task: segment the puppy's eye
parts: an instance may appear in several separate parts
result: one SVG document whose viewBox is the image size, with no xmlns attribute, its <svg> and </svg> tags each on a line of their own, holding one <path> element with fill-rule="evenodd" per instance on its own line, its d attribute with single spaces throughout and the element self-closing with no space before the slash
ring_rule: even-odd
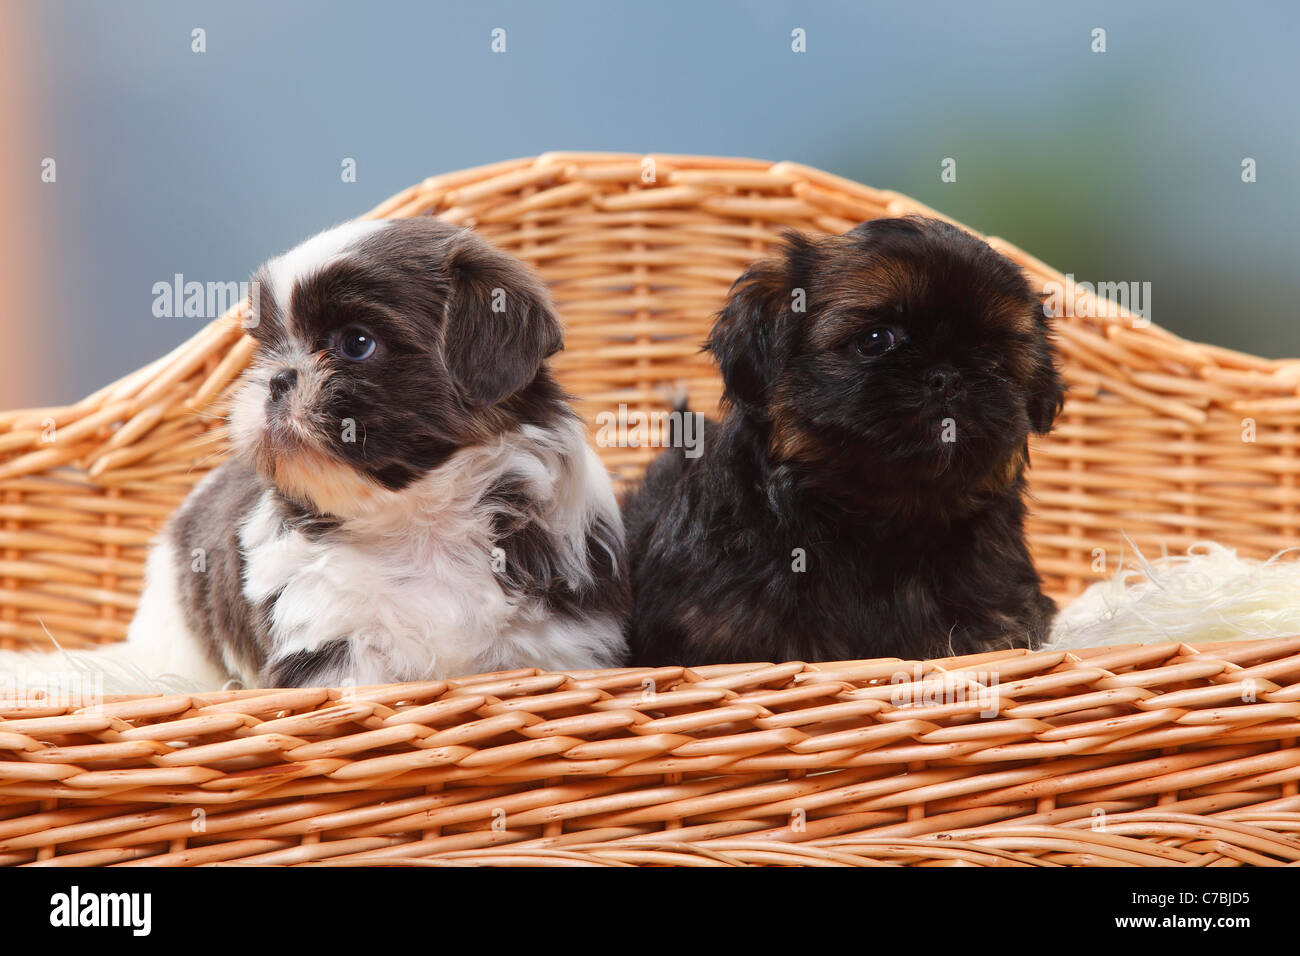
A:
<svg viewBox="0 0 1300 956">
<path fill-rule="evenodd" d="M 867 331 L 857 342 L 856 346 L 858 353 L 864 356 L 877 356 L 883 354 L 893 348 L 896 343 L 896 336 L 893 330 L 879 325 Z"/>
<path fill-rule="evenodd" d="M 376 349 L 376 341 L 367 330 L 357 326 L 349 326 L 340 335 L 338 345 L 338 351 L 341 356 L 352 361 L 361 361 L 370 357 Z"/>
</svg>

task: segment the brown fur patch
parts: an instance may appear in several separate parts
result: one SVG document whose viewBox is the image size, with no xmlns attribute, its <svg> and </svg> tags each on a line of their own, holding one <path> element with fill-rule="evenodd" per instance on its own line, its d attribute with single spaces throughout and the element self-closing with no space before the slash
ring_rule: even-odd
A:
<svg viewBox="0 0 1300 956">
<path fill-rule="evenodd" d="M 827 453 L 822 442 L 813 434 L 801 427 L 797 416 L 781 413 L 773 414 L 771 433 L 768 445 L 768 452 L 774 460 L 780 462 L 814 462 L 819 460 Z"/>
<path fill-rule="evenodd" d="M 809 325 L 807 340 L 813 348 L 828 349 L 837 347 L 861 329 L 863 313 L 886 313 L 916 297 L 927 281 L 924 271 L 914 264 L 886 256 L 838 255 L 836 247 L 844 244 L 844 238 L 837 236 L 822 240 L 827 252 L 824 269 L 818 280 L 816 308 L 808 311 L 817 317 Z"/>
<path fill-rule="evenodd" d="M 393 494 L 366 478 L 355 469 L 309 449 L 277 454 L 273 466 L 275 484 L 286 494 L 295 499 L 313 505 L 318 512 L 339 517 L 354 517 L 363 514 L 374 507 L 380 497 Z"/>
<path fill-rule="evenodd" d="M 1022 475 L 1028 464 L 1026 450 L 1021 448 L 989 472 L 978 484 L 975 490 L 979 492 L 1000 493 L 1004 492 L 1014 484 Z"/>
</svg>

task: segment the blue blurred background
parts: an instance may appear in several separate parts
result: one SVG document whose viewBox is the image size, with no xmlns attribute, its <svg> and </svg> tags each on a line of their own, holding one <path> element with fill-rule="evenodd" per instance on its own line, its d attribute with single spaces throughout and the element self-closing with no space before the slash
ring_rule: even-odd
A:
<svg viewBox="0 0 1300 956">
<path fill-rule="evenodd" d="M 203 282 L 243 279 L 263 259 L 433 173 L 556 149 L 683 152 L 793 160 L 910 195 L 984 232 L 1000 235 L 1079 280 L 1152 282 L 1152 319 L 1179 334 L 1271 356 L 1300 355 L 1300 332 L 1293 309 L 1300 213 L 1300 71 L 1294 49 L 1300 6 L 1292 3 L 1178 3 L 746 2 L 623 4 L 568 0 L 498 3 L 118 2 L 0 0 L 2 266 L 6 292 L 0 326 L 11 346 L 0 351 L 0 408 L 70 402 L 187 339 L 204 320 L 153 317 L 153 284 L 180 273 Z M 791 53 L 791 29 L 806 30 L 807 53 Z M 494 27 L 506 29 L 507 53 L 490 52 Z M 957 159 L 957 182 L 941 182 L 940 163 Z M 356 159 L 357 182 L 341 181 L 343 158 Z M 1258 182 L 1241 181 L 1245 157 L 1257 161 Z M 190 50 L 195 27 L 206 30 L 206 53 Z M 46 157 L 56 159 L 56 182 L 40 181 Z M 1091 52 L 1097 27 L 1106 30 L 1106 53 Z"/>
</svg>

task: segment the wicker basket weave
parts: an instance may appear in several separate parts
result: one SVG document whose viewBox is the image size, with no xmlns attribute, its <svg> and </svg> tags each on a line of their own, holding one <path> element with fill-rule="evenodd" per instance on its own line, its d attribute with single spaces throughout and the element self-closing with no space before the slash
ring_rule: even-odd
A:
<svg viewBox="0 0 1300 956">
<path fill-rule="evenodd" d="M 62 707 L 0 705 L 0 863 L 189 865 L 207 863 L 669 863 L 1267 865 L 1300 863 L 1300 638 L 1191 648 L 1175 644 L 1060 653 L 1007 652 L 919 664 L 876 661 L 814 666 L 800 663 L 560 673 L 525 672 L 355 690 L 298 689 L 129 698 L 75 714 Z"/>
<path fill-rule="evenodd" d="M 725 865 L 754 863 L 1233 864 L 1300 862 L 1300 639 L 1197 647 L 1173 644 L 1067 654 L 1011 652 L 920 664 L 892 661 L 509 675 L 351 691 L 259 691 L 126 699 L 83 712 L 43 701 L 0 701 L 0 863 L 400 862 Z M 568 328 L 556 369 L 590 423 L 602 410 L 663 408 L 663 388 L 685 382 L 697 408 L 713 407 L 721 388 L 700 343 L 732 280 L 786 228 L 840 232 L 869 217 L 933 212 L 911 200 L 794 164 L 696 157 L 557 153 L 434 177 L 384 202 L 370 217 L 432 214 L 470 226 L 535 267 L 550 284 Z M 1256 557 L 1296 544 L 1300 533 L 1300 362 L 1269 360 L 1183 340 L 1081 292 L 1057 327 L 1071 393 L 1057 430 L 1032 445 L 1032 549 L 1049 591 L 1064 600 L 1118 565 L 1126 534 L 1150 553 L 1209 537 Z M 137 597 L 146 547 L 171 510 L 221 456 L 223 400 L 253 351 L 234 310 L 164 357 L 72 406 L 0 413 L 0 647 L 43 641 L 46 627 L 67 648 L 123 638 Z M 600 447 L 620 482 L 636 478 L 655 449 Z M 989 240 L 1044 285 L 1065 278 L 1007 243 Z"/>
</svg>

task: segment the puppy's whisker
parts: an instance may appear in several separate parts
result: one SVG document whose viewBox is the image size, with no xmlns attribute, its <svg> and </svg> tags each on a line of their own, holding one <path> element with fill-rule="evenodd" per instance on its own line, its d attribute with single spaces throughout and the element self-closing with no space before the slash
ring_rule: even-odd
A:
<svg viewBox="0 0 1300 956">
<path fill-rule="evenodd" d="M 191 474 L 196 470 L 203 469 L 208 462 L 223 455 L 223 451 L 217 451 L 193 463 L 186 473 Z"/>
</svg>

